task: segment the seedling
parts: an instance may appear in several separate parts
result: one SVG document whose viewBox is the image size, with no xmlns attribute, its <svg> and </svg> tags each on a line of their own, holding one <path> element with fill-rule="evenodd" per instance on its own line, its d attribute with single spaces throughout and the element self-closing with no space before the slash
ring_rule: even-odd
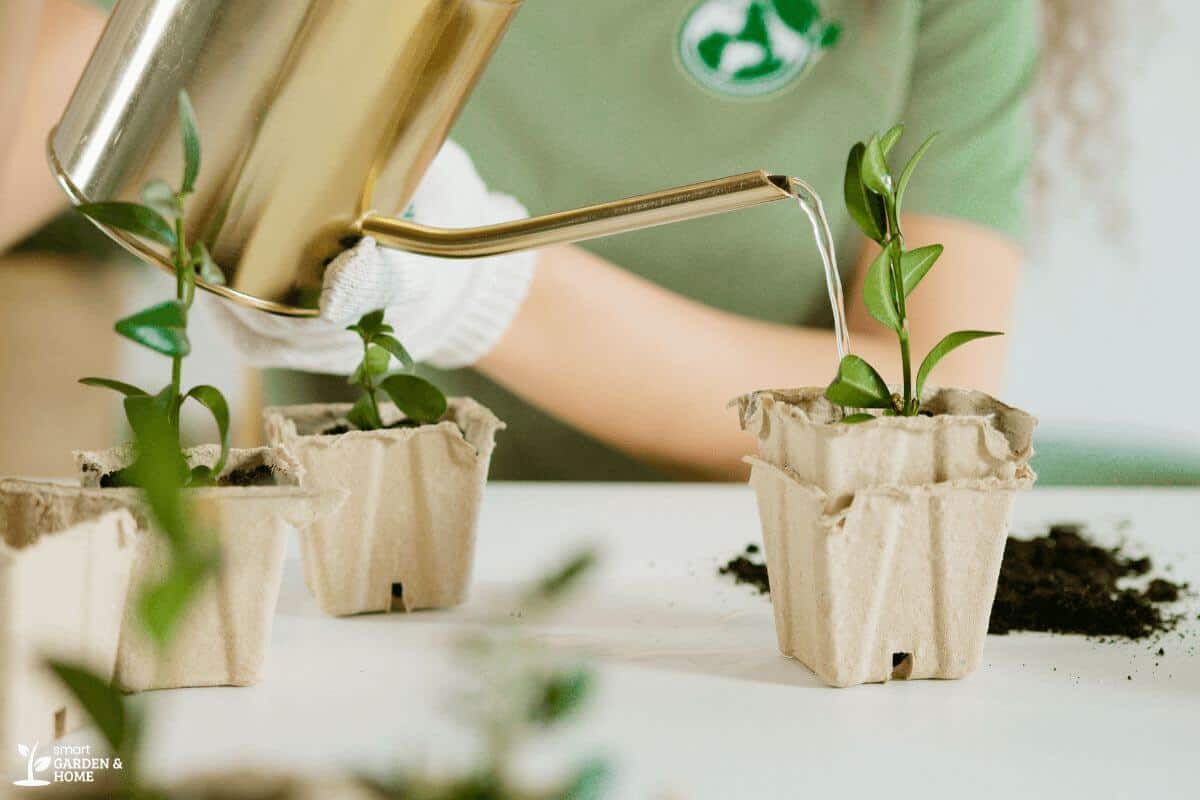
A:
<svg viewBox="0 0 1200 800">
<path fill-rule="evenodd" d="M 403 775 L 397 780 L 370 784 L 382 796 L 395 799 L 461 800 L 465 798 L 489 798 L 493 800 L 597 800 L 605 794 L 612 774 L 607 761 L 592 757 L 576 767 L 565 780 L 547 790 L 532 791 L 522 786 L 515 767 L 521 762 L 521 750 L 536 738 L 567 723 L 581 711 L 590 695 L 592 680 L 590 671 L 580 664 L 562 662 L 524 632 L 524 623 L 557 607 L 595 564 L 595 554 L 585 550 L 539 580 L 526 594 L 519 617 L 508 616 L 480 631 L 467 634 L 457 643 L 461 660 L 468 668 L 472 684 L 457 696 L 454 707 L 481 740 L 481 764 L 462 777 L 428 779 L 418 775 Z"/>
<path fill-rule="evenodd" d="M 846 407 L 883 409 L 885 415 L 915 416 L 919 411 L 922 393 L 929 374 L 943 357 L 969 341 L 1001 334 L 997 332 L 969 330 L 950 333 L 929 351 L 918 369 L 914 386 L 912 373 L 906 300 L 944 251 L 941 243 L 905 250 L 900 214 L 904 196 L 917 164 L 937 137 L 936 132 L 922 143 L 897 177 L 892 174 L 886 158 L 902 134 L 903 126 L 898 124 L 881 135 L 873 135 L 867 143 L 857 142 L 849 153 L 844 182 L 845 201 L 851 217 L 864 233 L 883 248 L 868 269 L 864 289 L 865 306 L 873 318 L 896 332 L 900 347 L 903 374 L 901 394 L 893 393 L 877 370 L 859 356 L 849 354 L 840 361 L 837 375 L 824 394 L 830 401 Z M 847 424 L 874 420 L 870 413 L 853 413 L 841 420 Z"/>
<path fill-rule="evenodd" d="M 400 341 L 393 336 L 394 327 L 384 322 L 384 310 L 378 310 L 366 314 L 346 329 L 358 333 L 363 345 L 363 358 L 349 379 L 349 383 L 361 387 L 363 394 L 354 404 L 347 416 L 348 421 L 360 430 L 373 430 L 385 427 L 379 409 L 377 393 L 382 390 L 413 425 L 437 422 L 447 411 L 447 401 L 443 393 L 430 382 L 411 373 L 415 363 Z M 389 375 L 389 369 L 393 358 L 399 362 L 400 370 Z"/>
<path fill-rule="evenodd" d="M 114 201 L 80 204 L 78 210 L 97 223 L 145 237 L 168 248 L 176 275 L 176 296 L 116 322 L 116 333 L 171 359 L 171 383 L 155 394 L 121 381 L 94 377 L 83 378 L 79 383 L 111 389 L 124 395 L 124 411 L 136 438 L 154 416 L 165 418 L 174 443 L 173 470 L 179 472 L 181 485 L 212 485 L 225 466 L 230 444 L 230 418 L 227 400 L 216 387 L 204 385 L 181 391 L 182 361 L 192 351 L 187 332 L 188 315 L 194 301 L 196 276 L 216 285 L 225 281 L 203 241 L 187 245 L 184 202 L 193 192 L 200 165 L 200 145 L 194 113 L 186 92 L 180 92 L 178 103 L 185 165 L 179 190 L 174 190 L 165 180 L 153 179 L 142 188 L 142 203 Z M 181 406 L 191 398 L 208 409 L 217 423 L 221 448 L 218 460 L 212 467 L 198 466 L 189 471 L 181 451 L 179 422 Z M 129 468 L 109 477 L 112 485 L 132 485 L 135 470 Z"/>
</svg>

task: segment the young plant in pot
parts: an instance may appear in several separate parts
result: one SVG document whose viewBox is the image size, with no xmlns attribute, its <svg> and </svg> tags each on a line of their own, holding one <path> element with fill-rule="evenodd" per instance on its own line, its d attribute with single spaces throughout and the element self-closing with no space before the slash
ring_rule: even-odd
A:
<svg viewBox="0 0 1200 800">
<path fill-rule="evenodd" d="M 865 305 L 871 316 L 897 333 L 902 363 L 902 384 L 891 388 L 877 370 L 857 355 L 845 355 L 829 387 L 758 391 L 738 399 L 741 426 L 758 437 L 759 457 L 748 458 L 760 513 L 780 651 L 803 662 L 828 684 L 842 686 L 900 678 L 961 678 L 979 665 L 1016 490 L 1029 487 L 1036 477 L 1029 466 L 1035 418 L 978 391 L 927 386 L 930 372 L 945 355 L 969 341 L 998 334 L 987 331 L 960 331 L 947 335 L 927 354 L 913 378 L 905 300 L 942 254 L 941 244 L 906 250 L 899 221 L 902 202 L 915 168 L 935 138 L 925 140 L 899 175 L 893 175 L 886 158 L 903 131 L 899 125 L 851 149 L 845 176 L 845 202 L 854 221 L 882 249 L 865 277 Z"/>
<path fill-rule="evenodd" d="M 465 600 L 472 568 L 477 520 L 496 432 L 505 427 L 488 409 L 468 398 L 447 398 L 433 384 L 411 373 L 413 361 L 380 311 L 374 311 L 346 329 L 361 338 L 364 357 L 348 380 L 363 391 L 356 403 L 285 406 L 265 409 L 267 442 L 284 450 L 304 468 L 303 486 L 315 490 L 347 490 L 350 494 L 341 511 L 308 528 L 301 536 L 305 578 L 324 612 L 335 615 L 451 607 Z M 393 359 L 399 363 L 399 371 L 390 371 Z"/>
<path fill-rule="evenodd" d="M 130 232 L 167 248 L 175 268 L 175 297 L 116 322 L 118 334 L 171 359 L 170 383 L 153 393 L 120 381 L 87 377 L 80 382 L 120 392 L 135 442 L 103 451 L 76 453 L 85 490 L 57 492 L 55 502 L 81 507 L 110 501 L 129 505 L 143 522 L 149 520 L 136 487 L 146 488 L 147 480 L 169 480 L 188 491 L 188 504 L 212 536 L 213 547 L 201 553 L 158 519 L 158 535 L 140 536 L 130 597 L 143 608 L 131 606 L 119 647 L 116 682 L 128 691 L 185 686 L 250 684 L 257 680 L 266 653 L 289 533 L 310 523 L 319 510 L 318 497 L 298 487 L 300 468 L 282 453 L 271 449 L 231 450 L 228 402 L 212 385 L 182 389 L 182 364 L 191 349 L 187 329 L 197 275 L 218 283 L 222 277 L 202 241 L 188 245 L 184 211 L 200 170 L 200 142 L 190 100 L 181 92 L 178 111 L 183 144 L 183 175 L 177 191 L 161 180 L 151 180 L 142 191 L 142 203 L 106 202 L 82 204 L 78 210 L 97 223 Z M 155 650 L 162 636 L 148 636 L 133 620 L 141 613 L 152 615 L 194 594 L 199 595 L 167 654 L 158 660 Z M 220 444 L 182 449 L 180 411 L 189 398 L 211 411 L 219 432 Z M 156 469 L 147 469 L 148 450 L 141 445 L 151 439 L 159 443 Z"/>
</svg>

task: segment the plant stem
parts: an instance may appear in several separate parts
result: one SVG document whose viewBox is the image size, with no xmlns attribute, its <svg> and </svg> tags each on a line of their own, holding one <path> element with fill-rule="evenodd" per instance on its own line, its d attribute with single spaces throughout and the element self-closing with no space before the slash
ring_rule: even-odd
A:
<svg viewBox="0 0 1200 800">
<path fill-rule="evenodd" d="M 363 388 L 373 411 L 374 419 L 379 421 L 382 426 L 382 419 L 376 395 L 376 389 L 373 378 L 370 372 L 365 369 L 363 371 Z M 367 364 L 367 358 L 370 347 L 370 341 L 364 337 L 363 343 L 364 349 L 363 365 Z"/>
<path fill-rule="evenodd" d="M 176 196 L 178 211 L 175 222 L 176 242 L 174 257 L 174 263 L 176 274 L 176 299 L 184 305 L 184 327 L 186 331 L 187 312 L 191 304 L 188 289 L 188 273 L 190 269 L 182 209 L 182 197 Z M 182 377 L 182 356 L 172 356 L 172 373 L 171 384 L 173 388 L 174 404 L 169 417 L 172 427 L 178 432 L 180 424 L 181 389 Z"/>
<path fill-rule="evenodd" d="M 903 377 L 903 396 L 901 414 L 911 416 L 913 403 L 911 357 L 908 325 L 906 311 L 906 299 L 903 282 L 902 260 L 904 241 L 899 223 L 894 190 L 884 198 L 889 230 L 888 246 L 894 245 L 891 251 L 890 266 L 895 294 L 895 302 L 900 324 L 897 331 L 901 353 Z"/>
</svg>

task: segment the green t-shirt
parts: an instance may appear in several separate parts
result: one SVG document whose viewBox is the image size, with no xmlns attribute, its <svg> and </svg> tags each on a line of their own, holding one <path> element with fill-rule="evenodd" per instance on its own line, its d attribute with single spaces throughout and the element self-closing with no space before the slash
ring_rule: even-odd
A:
<svg viewBox="0 0 1200 800">
<path fill-rule="evenodd" d="M 841 39 L 810 68 L 787 81 L 787 68 L 766 68 L 785 84 L 756 97 L 734 96 L 759 89 L 722 78 L 740 64 L 752 71 L 763 62 L 752 46 L 715 76 L 705 74 L 705 48 L 748 29 L 756 2 L 712 0 L 608 0 L 601 2 L 526 0 L 451 136 L 469 151 L 490 187 L 513 194 L 536 215 L 760 168 L 805 178 L 825 200 L 846 283 L 862 240 L 845 212 L 840 184 L 850 143 L 902 120 L 908 127 L 892 163 L 900 163 L 934 129 L 943 135 L 924 160 L 906 198 L 906 211 L 961 217 L 1020 237 L 1022 184 L 1033 152 L 1025 99 L 1035 63 L 1036 33 L 1033 0 L 845 0 L 825 3 L 824 19 L 842 24 Z M 828 326 L 831 320 L 823 277 L 808 222 L 794 204 L 783 203 L 586 242 L 584 247 L 675 292 L 730 312 L 780 323 Z M 509 426 L 493 456 L 492 476 L 509 479 L 649 479 L 661 476 L 528 405 L 474 371 L 433 374 L 449 393 L 471 395 L 493 409 Z"/>
<path fill-rule="evenodd" d="M 908 128 L 891 161 L 901 164 L 932 130 L 942 134 L 906 195 L 906 211 L 959 217 L 1020 237 L 1023 184 L 1033 151 L 1026 99 L 1037 55 L 1034 0 L 826 0 L 822 22 L 806 20 L 810 53 L 827 23 L 838 22 L 841 36 L 820 58 L 806 62 L 804 37 L 779 35 L 779 21 L 805 16 L 805 0 L 605 0 L 526 0 L 451 135 L 469 151 L 489 186 L 518 197 L 534 215 L 761 168 L 804 178 L 824 197 L 846 281 L 862 241 L 840 201 L 845 157 L 851 143 L 901 120 Z M 831 322 L 820 263 L 807 221 L 795 205 L 783 203 L 586 242 L 582 246 L 679 294 L 737 314 L 780 323 L 828 326 Z M 426 372 L 451 394 L 472 396 L 494 410 L 509 426 L 492 458 L 492 476 L 504 479 L 636 480 L 666 477 L 557 421 L 474 371 Z M 345 394 L 342 380 L 277 378 L 267 384 L 270 399 L 291 401 Z"/>
</svg>

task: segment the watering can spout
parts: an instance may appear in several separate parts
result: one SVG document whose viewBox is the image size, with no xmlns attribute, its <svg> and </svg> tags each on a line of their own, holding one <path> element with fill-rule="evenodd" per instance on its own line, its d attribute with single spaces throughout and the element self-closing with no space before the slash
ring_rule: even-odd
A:
<svg viewBox="0 0 1200 800">
<path fill-rule="evenodd" d="M 448 229 L 425 226 L 408 221 L 368 214 L 357 223 L 356 232 L 372 236 L 381 244 L 422 254 L 450 258 L 470 258 L 487 256 L 563 243 L 578 242 L 653 226 L 742 209 L 793 196 L 787 177 L 756 171 L 570 210 L 515 221 L 468 229 Z"/>
<path fill-rule="evenodd" d="M 379 215 L 372 209 L 405 209 L 519 6 L 521 0 L 187 0 L 119 0 L 61 119 L 47 142 L 50 167 L 72 202 L 138 201 L 147 182 L 181 175 L 182 160 L 175 97 L 186 90 L 196 112 L 201 152 L 199 174 L 186 205 L 185 237 L 189 243 L 203 242 L 225 275 L 223 286 L 197 279 L 197 285 L 248 307 L 295 316 L 314 316 L 325 264 L 343 248 L 348 235 L 371 235 L 384 245 L 442 257 L 475 257 L 598 237 L 748 207 L 793 195 L 787 178 L 754 172 L 533 218 L 466 230 L 437 229 Z M 102 225 L 106 233 L 143 259 L 173 271 L 171 254 L 160 244 Z"/>
</svg>

